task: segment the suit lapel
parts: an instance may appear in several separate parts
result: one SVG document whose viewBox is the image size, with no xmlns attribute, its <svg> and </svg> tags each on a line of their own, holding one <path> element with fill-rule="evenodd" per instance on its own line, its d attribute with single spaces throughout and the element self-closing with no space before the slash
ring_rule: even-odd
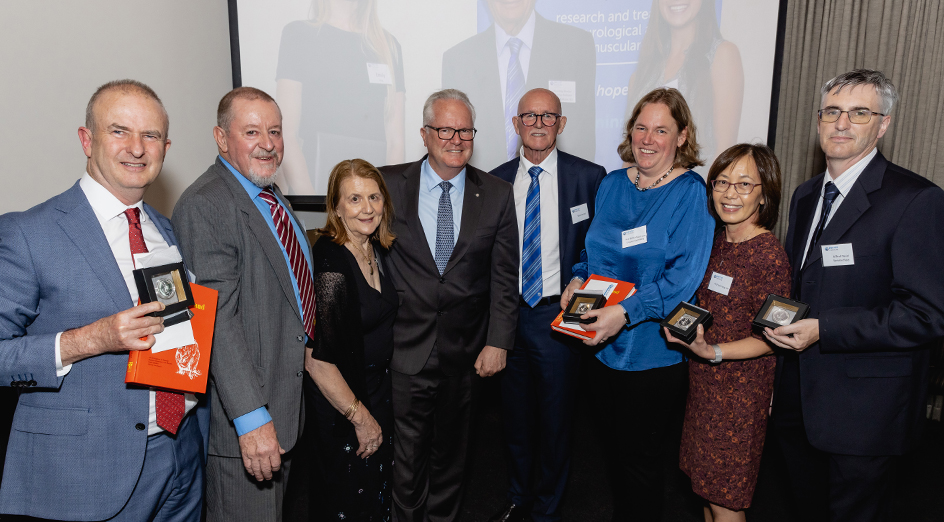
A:
<svg viewBox="0 0 944 522">
<path fill-rule="evenodd" d="M 421 167 L 427 156 L 410 165 L 403 173 L 404 193 L 402 199 L 404 203 L 403 207 L 406 211 L 404 218 L 408 231 L 414 238 L 414 243 L 418 250 L 425 253 L 424 259 L 428 268 L 438 273 L 433 252 L 430 251 L 423 226 L 419 216 L 419 193 L 421 189 Z"/>
<path fill-rule="evenodd" d="M 131 296 L 107 240 L 90 204 L 77 182 L 66 194 L 64 201 L 57 208 L 65 214 L 58 221 L 59 226 L 75 245 L 85 258 L 92 271 L 99 280 L 119 310 L 125 310 L 132 305 Z"/>
<path fill-rule="evenodd" d="M 245 216 L 249 228 L 248 233 L 259 243 L 261 252 L 265 256 L 274 272 L 281 288 L 300 321 L 302 320 L 285 257 L 282 253 L 280 242 L 273 233 L 246 191 L 233 176 L 230 171 L 217 162 L 222 171 L 216 173 L 223 179 L 233 196 L 233 203 Z"/>
<path fill-rule="evenodd" d="M 463 207 L 459 235 L 448 264 L 444 270 L 444 274 L 453 268 L 468 248 L 476 232 L 484 198 L 481 194 L 482 181 L 478 173 L 474 171 L 472 167 L 466 166 L 466 184 L 463 199 Z"/>
<path fill-rule="evenodd" d="M 558 149 L 558 170 L 557 174 L 558 190 L 559 222 L 559 245 L 560 273 L 562 276 L 562 286 L 566 284 L 563 280 L 563 274 L 567 273 L 563 265 L 565 261 L 566 253 L 570 251 L 569 246 L 572 240 L 570 236 L 572 232 L 570 224 L 572 220 L 570 212 L 571 201 L 570 196 L 576 194 L 575 180 L 571 179 L 571 164 L 570 157 L 562 152 Z"/>
<path fill-rule="evenodd" d="M 820 196 L 819 190 L 817 189 L 799 200 L 797 204 L 797 214 L 796 233 L 791 247 L 794 258 L 798 261 L 802 261 L 806 246 L 806 241 L 809 236 L 811 227 L 815 216 L 816 206 Z M 797 263 L 794 264 L 794 271 L 797 277 L 803 268 Z M 815 187 L 821 187 L 821 184 L 817 183 Z"/>
</svg>

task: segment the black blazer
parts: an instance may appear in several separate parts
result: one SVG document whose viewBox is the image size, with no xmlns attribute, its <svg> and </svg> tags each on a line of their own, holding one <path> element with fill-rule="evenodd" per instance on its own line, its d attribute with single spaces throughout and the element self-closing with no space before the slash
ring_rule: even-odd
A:
<svg viewBox="0 0 944 522">
<path fill-rule="evenodd" d="M 418 215 L 418 203 L 422 160 L 415 162 L 381 168 L 395 209 L 394 232 L 397 237 L 388 257 L 391 276 L 401 300 L 394 329 L 395 350 L 390 368 L 412 376 L 423 368 L 435 344 L 438 350 L 440 365 L 447 374 L 470 371 L 481 349 L 486 345 L 513 350 L 518 308 L 518 266 L 517 229 L 512 188 L 509 184 L 470 166 L 466 168 L 466 181 L 459 235 L 451 257 L 442 276 L 440 276 Z"/>
<path fill-rule="evenodd" d="M 817 176 L 798 187 L 792 199 L 785 247 L 793 268 L 793 295 L 811 305 L 810 317 L 819 319 L 820 340 L 799 355 L 802 413 L 810 444 L 826 452 L 857 455 L 900 455 L 914 445 L 925 422 L 929 350 L 944 337 L 944 227 L 944 191 L 925 178 L 891 163 L 879 152 L 864 170 L 824 231 L 819 245 L 852 243 L 855 265 L 823 268 L 820 248 L 811 253 L 804 266 L 800 265 L 825 173 Z M 782 360 L 778 357 L 778 377 Z"/>
<path fill-rule="evenodd" d="M 558 168 L 557 179 L 558 183 L 559 229 L 561 293 L 572 278 L 572 266 L 580 261 L 580 253 L 584 248 L 585 238 L 595 212 L 595 197 L 600 184 L 606 175 L 606 171 L 604 167 L 566 153 L 558 149 Z M 492 170 L 491 174 L 503 180 L 513 184 L 519 167 L 520 158 L 515 158 Z M 574 224 L 570 208 L 586 203 L 590 218 Z"/>
<path fill-rule="evenodd" d="M 595 95 L 596 52 L 592 35 L 587 31 L 568 25 L 550 21 L 536 13 L 533 45 L 525 87 L 526 91 L 538 87 L 548 89 L 550 80 L 575 82 L 575 103 L 562 102 L 562 112 L 568 119 L 568 131 L 559 137 L 559 145 L 584 158 L 593 158 L 596 150 L 595 133 L 596 124 Z M 475 125 L 478 130 L 472 162 L 491 170 L 507 161 L 503 100 L 498 67 L 494 24 L 485 31 L 471 37 L 448 50 L 443 55 L 442 81 L 443 88 L 456 88 L 465 92 L 475 107 L 477 115 Z M 579 58 L 562 60 L 561 56 L 575 56 Z"/>
</svg>

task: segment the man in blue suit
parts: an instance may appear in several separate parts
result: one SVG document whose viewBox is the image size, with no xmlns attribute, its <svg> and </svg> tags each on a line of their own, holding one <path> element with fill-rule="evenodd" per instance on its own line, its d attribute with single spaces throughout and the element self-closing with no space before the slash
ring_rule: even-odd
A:
<svg viewBox="0 0 944 522">
<path fill-rule="evenodd" d="M 169 145 L 167 114 L 158 96 L 147 86 L 131 79 L 103 84 L 88 103 L 85 126 L 77 131 L 87 159 L 86 173 L 69 190 L 29 210 L 0 217 L 0 381 L 20 390 L 7 451 L 0 496 L 0 512 L 57 520 L 150 520 L 199 521 L 203 486 L 203 436 L 194 415 L 187 414 L 196 403 L 193 397 L 125 385 L 128 351 L 149 349 L 163 330 L 163 319 L 147 315 L 164 307 L 157 302 L 135 306 L 138 297 L 132 275 L 133 253 L 171 248 L 176 242 L 169 220 L 141 201 L 147 187 L 158 177 Z"/>
<path fill-rule="evenodd" d="M 564 129 L 568 119 L 563 115 L 559 98 L 551 90 L 536 88 L 521 97 L 513 124 L 523 144 L 518 157 L 496 168 L 490 173 L 513 184 L 521 252 L 519 317 L 514 351 L 509 351 L 501 386 L 505 440 L 508 447 L 510 484 L 507 506 L 490 520 L 505 522 L 527 520 L 529 515 L 536 521 L 561 521 L 559 506 L 569 472 L 573 410 L 580 356 L 571 338 L 552 331 L 550 325 L 560 311 L 561 292 L 572 279 L 572 266 L 578 262 L 594 212 L 596 192 L 606 173 L 603 167 L 556 149 L 557 137 Z"/>
<path fill-rule="evenodd" d="M 892 83 L 879 71 L 859 69 L 840 75 L 823 85 L 818 120 L 819 141 L 826 157 L 827 170 L 796 188 L 790 205 L 789 228 L 784 245 L 793 267 L 793 297 L 810 305 L 810 317 L 766 332 L 767 338 L 784 349 L 778 357 L 772 421 L 787 463 L 801 521 L 856 521 L 899 520 L 888 512 L 893 507 L 894 477 L 902 455 L 917 446 L 926 418 L 929 352 L 944 336 L 944 192 L 931 181 L 886 160 L 876 145 L 891 124 L 891 112 L 899 97 Z"/>
</svg>

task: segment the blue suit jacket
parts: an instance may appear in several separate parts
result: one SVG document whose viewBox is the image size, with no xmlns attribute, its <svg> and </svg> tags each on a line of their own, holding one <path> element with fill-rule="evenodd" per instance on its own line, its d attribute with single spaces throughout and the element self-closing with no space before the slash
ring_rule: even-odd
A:
<svg viewBox="0 0 944 522">
<path fill-rule="evenodd" d="M 561 293 L 573 277 L 572 266 L 580 261 L 580 254 L 583 249 L 586 235 L 595 212 L 595 204 L 596 194 L 602 180 L 607 175 L 604 167 L 566 153 L 558 149 L 558 182 L 559 214 Z M 491 171 L 492 175 L 513 184 L 518 170 L 520 159 L 516 157 Z M 570 208 L 586 203 L 589 213 L 589 218 L 574 224 L 572 218 Z"/>
<path fill-rule="evenodd" d="M 54 348 L 56 333 L 84 326 L 131 307 L 131 297 L 104 234 L 83 191 L 77 183 L 67 191 L 27 211 L 0 216 L 0 385 L 23 386 L 13 419 L 0 493 L 0 512 L 66 520 L 101 520 L 115 515 L 127 501 L 141 473 L 147 441 L 149 389 L 124 384 L 128 353 L 101 354 L 75 363 L 66 377 L 56 377 Z M 143 206 L 169 245 L 177 244 L 169 221 L 150 206 Z"/>
<path fill-rule="evenodd" d="M 855 265 L 824 267 L 820 247 L 812 252 L 802 267 L 800 263 L 824 179 L 822 173 L 798 187 L 791 201 L 788 232 L 784 244 L 793 268 L 793 295 L 810 306 L 810 318 L 819 318 L 820 340 L 799 355 L 802 417 L 810 444 L 825 452 L 855 455 L 895 455 L 904 453 L 917 442 L 925 421 L 929 350 L 944 336 L 944 271 L 940 270 L 944 252 L 944 191 L 925 178 L 891 163 L 879 152 L 860 176 L 824 230 L 819 245 L 852 244 Z"/>
</svg>

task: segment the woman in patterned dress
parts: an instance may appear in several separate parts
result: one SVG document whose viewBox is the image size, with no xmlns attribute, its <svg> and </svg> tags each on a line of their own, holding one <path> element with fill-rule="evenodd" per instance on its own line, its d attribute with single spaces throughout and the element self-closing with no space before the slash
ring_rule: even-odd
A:
<svg viewBox="0 0 944 522">
<path fill-rule="evenodd" d="M 765 356 L 774 352 L 762 336 L 751 331 L 752 320 L 769 293 L 790 296 L 791 270 L 784 249 L 770 231 L 778 220 L 781 185 L 780 167 L 773 151 L 764 145 L 738 144 L 724 151 L 711 166 L 708 177 L 709 208 L 719 224 L 707 270 L 697 294 L 699 305 L 713 313 L 714 323 L 707 331 L 699 324 L 696 339 L 689 345 L 677 339 L 665 328 L 667 340 L 687 346 L 696 357 L 689 361 L 689 388 L 680 453 L 680 467 L 691 478 L 693 490 L 707 501 L 704 513 L 707 522 L 744 521 L 755 487 L 765 438 L 768 412 L 773 387 L 775 359 Z"/>
</svg>

